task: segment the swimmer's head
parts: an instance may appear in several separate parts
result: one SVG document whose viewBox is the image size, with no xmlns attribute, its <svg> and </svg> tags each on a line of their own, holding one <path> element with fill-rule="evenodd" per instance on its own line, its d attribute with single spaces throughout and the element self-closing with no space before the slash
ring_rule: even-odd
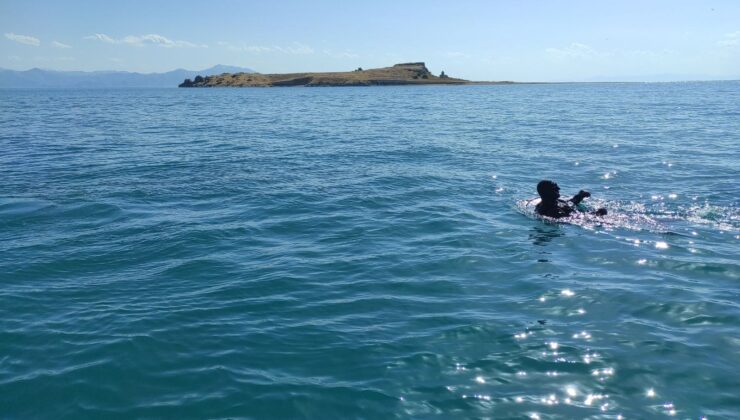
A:
<svg viewBox="0 0 740 420">
<path fill-rule="evenodd" d="M 537 191 L 540 196 L 543 200 L 557 200 L 560 196 L 559 192 L 560 190 L 559 186 L 555 182 L 548 180 L 541 180 L 537 185 Z"/>
</svg>

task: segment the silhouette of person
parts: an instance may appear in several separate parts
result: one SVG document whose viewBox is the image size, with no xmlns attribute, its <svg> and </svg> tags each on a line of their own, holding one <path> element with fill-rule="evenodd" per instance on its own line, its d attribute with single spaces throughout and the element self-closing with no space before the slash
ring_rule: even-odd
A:
<svg viewBox="0 0 740 420">
<path fill-rule="evenodd" d="M 579 210 L 577 206 L 586 198 L 592 196 L 588 191 L 581 190 L 569 200 L 565 201 L 560 199 L 560 189 L 557 183 L 550 180 L 541 180 L 537 186 L 537 191 L 541 198 L 541 202 L 535 206 L 535 211 L 540 215 L 555 218 L 560 218 L 567 217 Z M 591 213 L 599 216 L 603 216 L 607 214 L 606 208 L 601 208 Z"/>
</svg>

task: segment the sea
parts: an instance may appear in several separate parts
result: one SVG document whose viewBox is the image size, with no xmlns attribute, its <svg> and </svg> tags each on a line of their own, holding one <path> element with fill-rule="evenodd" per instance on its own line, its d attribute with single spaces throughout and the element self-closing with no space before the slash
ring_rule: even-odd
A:
<svg viewBox="0 0 740 420">
<path fill-rule="evenodd" d="M 217 89 L 0 89 L 0 417 L 12 419 L 150 418 L 351 419 L 429 418 L 554 419 L 740 419 L 740 81 L 723 82 Z M 541 179 L 557 181 L 566 198 L 582 189 L 592 194 L 585 204 L 610 212 L 603 219 L 586 213 L 558 222 L 535 216 L 530 202 Z"/>
</svg>

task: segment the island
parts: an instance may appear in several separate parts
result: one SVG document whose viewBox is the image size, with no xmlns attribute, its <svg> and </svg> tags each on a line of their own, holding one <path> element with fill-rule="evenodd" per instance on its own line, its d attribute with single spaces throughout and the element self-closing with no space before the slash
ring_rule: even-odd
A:
<svg viewBox="0 0 740 420">
<path fill-rule="evenodd" d="M 442 71 L 439 76 L 432 75 L 423 62 L 397 64 L 390 67 L 363 70 L 361 67 L 353 71 L 341 72 L 300 73 L 282 74 L 238 73 L 227 73 L 203 77 L 197 75 L 193 80 L 187 79 L 178 87 L 267 87 L 290 86 L 366 86 L 389 85 L 451 85 L 503 83 L 513 83 L 511 82 L 474 82 L 462 79 L 449 77 Z"/>
</svg>

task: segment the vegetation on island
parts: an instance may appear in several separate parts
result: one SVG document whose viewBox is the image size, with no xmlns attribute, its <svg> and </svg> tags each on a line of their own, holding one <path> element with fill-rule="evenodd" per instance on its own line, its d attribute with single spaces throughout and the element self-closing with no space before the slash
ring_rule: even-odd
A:
<svg viewBox="0 0 740 420">
<path fill-rule="evenodd" d="M 361 86 L 384 85 L 466 84 L 477 83 L 466 80 L 450 77 L 443 72 L 437 77 L 429 71 L 423 62 L 397 64 L 391 67 L 363 70 L 361 66 L 352 71 L 342 72 L 297 73 L 285 74 L 231 73 L 203 77 L 197 76 L 192 80 L 186 79 L 179 87 L 262 87 L 285 86 Z"/>
</svg>

